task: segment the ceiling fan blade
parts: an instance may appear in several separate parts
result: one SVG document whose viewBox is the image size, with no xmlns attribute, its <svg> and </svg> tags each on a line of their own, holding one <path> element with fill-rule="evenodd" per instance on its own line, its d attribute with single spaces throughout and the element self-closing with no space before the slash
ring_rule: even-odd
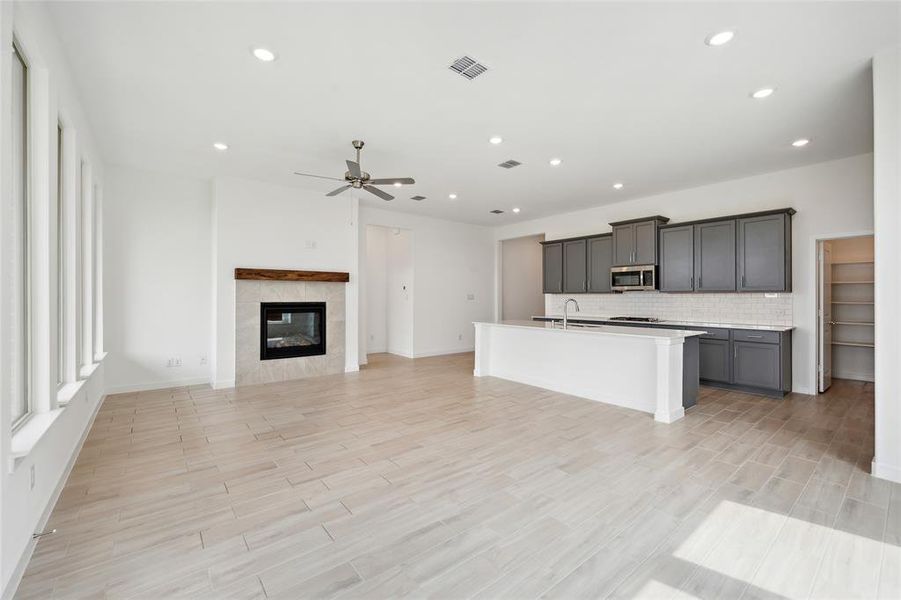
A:
<svg viewBox="0 0 901 600">
<path fill-rule="evenodd" d="M 335 196 L 343 192 L 352 187 L 351 185 L 345 185 L 330 192 L 325 195 L 328 196 Z"/>
<path fill-rule="evenodd" d="M 294 172 L 295 175 L 305 176 L 331 180 L 338 181 L 346 181 L 342 178 L 337 178 L 328 176 L 324 176 L 318 175 L 299 172 Z"/>
<path fill-rule="evenodd" d="M 386 178 L 372 179 L 368 180 L 367 184 L 382 185 L 388 185 L 396 183 L 406 184 L 407 185 L 416 183 L 413 178 L 405 177 L 400 178 Z"/>
<path fill-rule="evenodd" d="M 348 168 L 348 170 L 352 177 L 357 178 L 361 178 L 362 176 L 360 165 L 356 162 L 350 160 L 346 160 L 346 164 Z"/>
<path fill-rule="evenodd" d="M 384 200 L 389 201 L 394 199 L 394 197 L 379 189 L 368 185 L 364 185 L 363 189 L 379 197 Z"/>
</svg>

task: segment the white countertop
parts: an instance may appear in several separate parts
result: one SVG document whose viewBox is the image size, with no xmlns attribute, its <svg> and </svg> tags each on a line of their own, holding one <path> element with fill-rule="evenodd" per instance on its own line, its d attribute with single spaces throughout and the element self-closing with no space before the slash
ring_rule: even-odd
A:
<svg viewBox="0 0 901 600">
<path fill-rule="evenodd" d="M 793 330 L 793 326 L 768 325 L 752 324 L 720 323 L 666 320 L 660 320 L 648 325 L 683 326 L 688 328 L 701 327 L 754 330 L 783 332 Z M 589 315 L 577 312 L 569 315 L 568 319 L 591 321 L 610 321 L 611 317 L 607 316 Z M 562 319 L 563 315 L 540 315 L 532 318 L 545 318 Z"/>
<path fill-rule="evenodd" d="M 651 338 L 656 339 L 677 339 L 703 335 L 706 331 L 681 330 L 609 325 L 592 325 L 587 327 L 570 324 L 569 328 L 565 330 L 560 326 L 550 322 L 526 320 L 509 320 L 497 322 L 475 322 L 476 325 L 531 329 L 543 329 L 565 333 L 570 333 L 582 335 L 596 335 Z"/>
</svg>

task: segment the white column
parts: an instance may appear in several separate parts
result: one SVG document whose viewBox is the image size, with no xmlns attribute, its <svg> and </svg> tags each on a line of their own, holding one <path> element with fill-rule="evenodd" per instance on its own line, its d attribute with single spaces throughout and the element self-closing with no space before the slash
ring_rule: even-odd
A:
<svg viewBox="0 0 901 600">
<path fill-rule="evenodd" d="M 93 209 L 92 170 L 90 164 L 83 162 L 81 183 L 82 195 L 82 217 L 81 221 L 82 235 L 82 318 L 81 361 L 79 369 L 93 364 L 93 292 L 92 288 L 93 276 Z"/>
<path fill-rule="evenodd" d="M 657 406 L 654 416 L 655 421 L 666 423 L 671 423 L 682 418 L 684 414 L 682 402 L 683 359 L 684 339 L 680 338 L 656 339 L 657 369 Z"/>
<path fill-rule="evenodd" d="M 474 324 L 475 329 L 474 336 L 475 360 L 473 372 L 476 377 L 486 376 L 490 374 L 490 336 L 491 330 L 479 323 Z"/>
<path fill-rule="evenodd" d="M 894 46 L 873 58 L 874 153 L 875 295 L 875 454 L 872 463 L 872 475 L 901 483 L 901 381 L 898 376 L 901 371 L 901 316 L 897 310 L 901 305 L 901 239 L 898 234 L 901 228 L 901 123 L 901 46 Z"/>
</svg>

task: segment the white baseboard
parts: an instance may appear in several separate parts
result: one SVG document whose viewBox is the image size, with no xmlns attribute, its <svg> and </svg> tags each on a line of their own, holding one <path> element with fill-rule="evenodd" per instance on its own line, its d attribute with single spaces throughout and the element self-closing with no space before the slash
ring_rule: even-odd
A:
<svg viewBox="0 0 901 600">
<path fill-rule="evenodd" d="M 886 464 L 888 463 L 880 463 L 874 458 L 871 464 L 871 474 L 876 477 L 898 483 L 901 483 L 901 466 Z"/>
<path fill-rule="evenodd" d="M 43 511 L 35 530 L 40 531 L 44 530 L 69 477 L 84 444 L 91 430 L 99 410 L 108 395 L 104 394 L 98 401 L 86 426 L 73 452 L 69 458 L 63 473 L 56 485 L 53 493 Z M 2 600 L 11 600 L 14 596 L 37 545 L 35 541 L 31 541 L 21 555 L 5 588 L 2 595 Z"/>
<path fill-rule="evenodd" d="M 840 372 L 833 371 L 832 377 L 835 379 L 843 379 L 870 382 L 875 382 L 875 376 L 873 372 L 850 372 L 852 371 L 838 373 Z"/>
<path fill-rule="evenodd" d="M 231 379 L 229 380 L 218 380 L 213 382 L 212 385 L 213 389 L 225 389 L 232 388 L 236 387 L 236 379 Z"/>
<path fill-rule="evenodd" d="M 197 377 L 185 379 L 165 381 L 141 383 L 117 385 L 118 386 L 107 386 L 106 391 L 107 395 L 113 394 L 156 390 L 196 385 L 209 384 L 209 377 Z"/>
<path fill-rule="evenodd" d="M 444 355 L 456 354 L 473 352 L 475 347 L 471 346 L 466 347 L 428 351 L 415 353 L 414 358 L 420 358 Z"/>
<path fill-rule="evenodd" d="M 404 351 L 394 350 L 389 348 L 386 352 L 390 354 L 395 354 L 393 355 L 401 356 L 407 358 L 414 358 L 414 354 Z"/>
</svg>

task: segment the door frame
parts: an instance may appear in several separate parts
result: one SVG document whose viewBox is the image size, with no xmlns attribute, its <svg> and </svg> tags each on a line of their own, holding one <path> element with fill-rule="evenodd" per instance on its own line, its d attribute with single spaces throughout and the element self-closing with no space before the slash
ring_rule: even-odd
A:
<svg viewBox="0 0 901 600">
<path fill-rule="evenodd" d="M 813 303 L 812 319 L 807 323 L 813 333 L 810 337 L 809 347 L 810 359 L 810 372 L 809 389 L 813 395 L 818 395 L 819 383 L 819 305 L 818 250 L 819 242 L 839 239 L 868 236 L 874 236 L 874 229 L 845 232 L 825 233 L 811 236 L 807 250 L 812 261 L 813 268 L 810 269 L 809 282 L 814 292 L 812 299 L 807 301 Z"/>
</svg>

